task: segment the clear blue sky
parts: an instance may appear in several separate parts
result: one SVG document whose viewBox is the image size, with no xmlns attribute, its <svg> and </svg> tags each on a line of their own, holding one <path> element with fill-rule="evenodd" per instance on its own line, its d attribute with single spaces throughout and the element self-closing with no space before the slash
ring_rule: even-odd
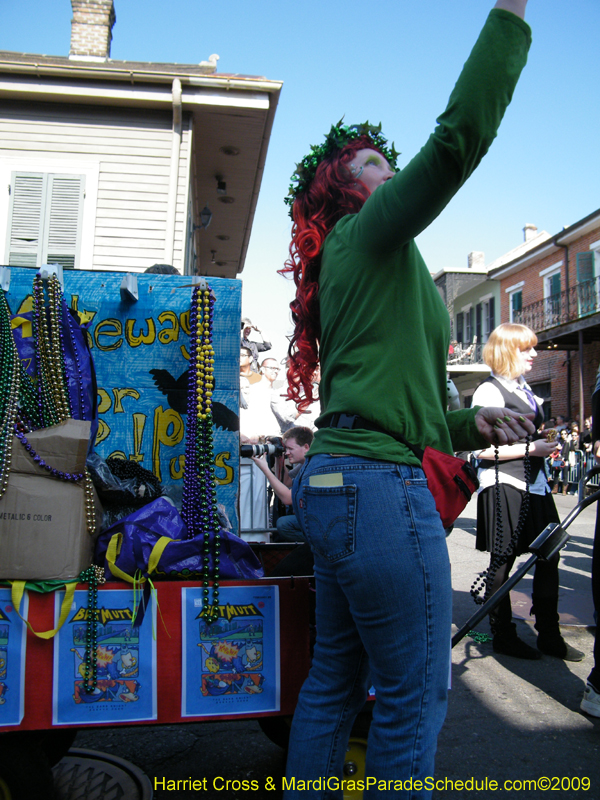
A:
<svg viewBox="0 0 600 800">
<path fill-rule="evenodd" d="M 273 131 L 251 242 L 244 272 L 244 313 L 273 335 L 278 353 L 283 354 L 291 287 L 275 273 L 287 255 L 290 223 L 283 201 L 294 166 L 334 123 L 345 115 L 346 122 L 382 121 L 384 134 L 397 145 L 401 167 L 418 151 L 432 130 L 494 0 L 384 0 L 368 4 L 357 0 L 267 0 L 206 3 L 196 0 L 115 0 L 117 21 L 113 30 L 112 59 L 198 64 L 212 53 L 220 54 L 219 71 L 259 75 L 284 82 Z M 598 55 L 600 0 L 530 0 L 526 14 L 535 37 L 528 63 L 494 145 L 474 176 L 417 242 L 431 271 L 466 266 L 468 252 L 484 251 L 487 264 L 521 242 L 523 225 L 530 222 L 553 234 L 600 207 L 600 90 Z M 69 54 L 71 0 L 0 0 L 0 49 L 52 55 Z"/>
</svg>

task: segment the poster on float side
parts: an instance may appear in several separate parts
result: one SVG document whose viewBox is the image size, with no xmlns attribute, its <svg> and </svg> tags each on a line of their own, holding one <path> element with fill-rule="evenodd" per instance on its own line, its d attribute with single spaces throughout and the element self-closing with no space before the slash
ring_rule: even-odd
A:
<svg viewBox="0 0 600 800">
<path fill-rule="evenodd" d="M 12 603 L 10 588 L 0 588 L 0 726 L 19 725 L 23 718 L 24 710 L 26 634 L 26 625 L 17 613 Z M 28 609 L 28 596 L 25 591 L 22 602 L 21 611 L 23 619 L 27 619 Z"/>
<path fill-rule="evenodd" d="M 245 714 L 280 710 L 279 587 L 275 586 L 253 586 L 221 587 L 219 591 L 218 619 L 210 625 L 203 618 L 203 592 L 201 587 L 182 589 L 182 717 Z"/>
<path fill-rule="evenodd" d="M 102 590 L 98 592 L 98 623 L 95 635 L 96 667 L 96 684 L 87 691 L 84 682 L 89 659 L 86 647 L 88 632 L 88 591 L 77 590 L 66 621 L 54 639 L 53 699 L 53 724 L 101 724 L 150 720 L 155 720 L 157 715 L 156 641 L 154 635 L 156 628 L 156 606 L 152 597 L 142 620 L 134 604 L 134 593 L 129 589 L 117 590 Z M 63 592 L 57 592 L 55 598 L 55 621 L 58 622 Z"/>
</svg>

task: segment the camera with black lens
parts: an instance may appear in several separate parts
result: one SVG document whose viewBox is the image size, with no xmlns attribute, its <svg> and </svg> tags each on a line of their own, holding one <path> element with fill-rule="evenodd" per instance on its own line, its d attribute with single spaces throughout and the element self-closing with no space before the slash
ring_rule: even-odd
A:
<svg viewBox="0 0 600 800">
<path fill-rule="evenodd" d="M 283 440 L 279 437 L 269 437 L 266 443 L 262 444 L 240 444 L 240 456 L 246 458 L 250 458 L 254 456 L 258 457 L 266 454 L 269 461 L 279 456 L 283 455 L 284 451 Z"/>
</svg>

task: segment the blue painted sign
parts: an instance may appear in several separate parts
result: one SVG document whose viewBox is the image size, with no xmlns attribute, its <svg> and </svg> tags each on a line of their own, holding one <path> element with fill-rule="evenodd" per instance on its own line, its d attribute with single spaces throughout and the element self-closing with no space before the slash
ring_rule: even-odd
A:
<svg viewBox="0 0 600 800">
<path fill-rule="evenodd" d="M 137 275 L 139 299 L 135 302 L 121 299 L 122 273 L 64 271 L 64 294 L 67 305 L 78 313 L 81 323 L 87 326 L 87 335 L 96 370 L 98 389 L 98 429 L 95 442 L 96 452 L 102 457 L 116 456 L 136 462 L 156 475 L 176 502 L 180 499 L 183 485 L 189 354 L 189 316 L 192 293 L 191 278 L 184 276 L 145 274 Z M 234 531 L 238 532 L 237 501 L 239 482 L 239 358 L 241 299 L 241 282 L 210 277 L 207 281 L 216 298 L 214 316 L 215 383 L 213 405 L 216 477 L 218 482 L 218 503 L 223 506 Z M 13 318 L 14 337 L 31 335 L 32 286 L 35 273 L 34 269 L 10 268 L 10 288 L 6 296 Z"/>
</svg>

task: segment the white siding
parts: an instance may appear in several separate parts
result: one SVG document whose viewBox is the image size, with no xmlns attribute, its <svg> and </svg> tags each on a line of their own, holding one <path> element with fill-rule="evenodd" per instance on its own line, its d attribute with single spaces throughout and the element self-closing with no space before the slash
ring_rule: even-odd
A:
<svg viewBox="0 0 600 800">
<path fill-rule="evenodd" d="M 13 168 L 28 171 L 28 162 L 47 159 L 50 172 L 53 161 L 95 162 L 98 170 L 97 196 L 92 199 L 95 212 L 93 244 L 91 263 L 82 263 L 83 268 L 118 270 L 144 269 L 154 263 L 164 261 L 169 180 L 171 166 L 172 118 L 170 113 L 122 108 L 98 108 L 91 106 L 63 106 L 48 104 L 15 104 L 0 109 L 0 160 L 9 159 Z M 175 224 L 174 264 L 182 270 L 189 173 L 191 133 L 188 118 L 184 116 L 183 125 Z"/>
</svg>

